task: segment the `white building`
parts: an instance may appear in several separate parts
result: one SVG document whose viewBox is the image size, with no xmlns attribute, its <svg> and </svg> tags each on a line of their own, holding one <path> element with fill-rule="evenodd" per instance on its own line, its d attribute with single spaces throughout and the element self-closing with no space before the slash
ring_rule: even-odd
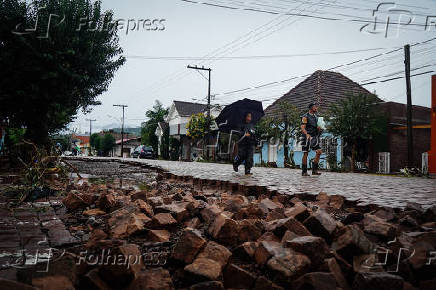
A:
<svg viewBox="0 0 436 290">
<path fill-rule="evenodd" d="M 165 121 L 166 125 L 164 123 L 160 123 L 157 128 L 155 133 L 159 140 L 160 145 L 165 130 L 165 126 L 169 126 L 169 136 L 176 139 L 180 141 L 180 155 L 182 160 L 191 160 L 190 151 L 190 140 L 186 138 L 187 130 L 187 125 L 189 122 L 192 115 L 200 113 L 206 113 L 207 109 L 207 104 L 194 103 L 181 101 L 173 101 L 171 106 L 167 117 Z M 218 116 L 221 110 L 218 106 L 211 106 L 211 115 L 215 118 Z M 159 152 L 160 155 L 160 149 Z"/>
</svg>

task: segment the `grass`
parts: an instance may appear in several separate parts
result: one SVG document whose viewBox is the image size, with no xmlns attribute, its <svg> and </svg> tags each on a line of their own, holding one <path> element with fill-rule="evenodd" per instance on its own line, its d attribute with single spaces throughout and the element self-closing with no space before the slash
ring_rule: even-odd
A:
<svg viewBox="0 0 436 290">
<path fill-rule="evenodd" d="M 140 190 L 150 191 L 151 187 L 146 183 L 144 182 L 142 182 L 137 185 Z"/>
<path fill-rule="evenodd" d="M 108 182 L 113 182 L 113 180 L 112 178 L 102 177 L 90 177 L 89 176 L 88 181 L 90 184 L 95 184 L 99 185 L 102 184 L 106 184 Z"/>
</svg>

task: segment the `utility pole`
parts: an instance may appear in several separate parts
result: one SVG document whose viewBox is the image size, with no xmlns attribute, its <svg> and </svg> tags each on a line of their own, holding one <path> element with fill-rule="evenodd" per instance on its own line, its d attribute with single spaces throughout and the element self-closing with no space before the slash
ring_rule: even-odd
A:
<svg viewBox="0 0 436 290">
<path fill-rule="evenodd" d="M 188 65 L 187 67 L 188 69 L 192 69 L 199 70 L 208 71 L 208 94 L 207 111 L 207 116 L 210 117 L 211 113 L 211 73 L 212 69 L 210 68 L 204 68 L 204 66 L 200 67 L 196 66 L 192 66 Z"/>
<path fill-rule="evenodd" d="M 210 68 L 204 68 L 204 66 L 200 67 L 196 66 L 192 66 L 188 65 L 187 68 L 190 69 L 194 69 L 198 71 L 204 70 L 202 71 L 208 71 L 208 79 L 207 77 L 208 83 L 208 88 L 207 107 L 207 123 L 208 129 L 210 128 L 211 124 L 211 82 L 211 73 L 212 69 Z M 206 154 L 208 157 L 209 153 L 208 147 L 206 147 L 206 148 Z"/>
<path fill-rule="evenodd" d="M 404 64 L 405 62 L 405 75 L 406 79 L 407 99 L 407 135 L 408 161 L 408 168 L 412 168 L 414 166 L 413 161 L 413 140 L 412 107 L 411 85 L 410 76 L 410 45 L 406 44 L 404 47 L 405 59 Z"/>
<path fill-rule="evenodd" d="M 95 119 L 86 119 L 86 121 L 89 121 L 90 125 L 89 135 L 91 136 L 92 134 L 92 122 L 95 122 L 97 120 Z"/>
<path fill-rule="evenodd" d="M 123 113 L 122 121 L 121 136 L 121 157 L 123 158 L 124 141 L 124 126 L 125 112 L 125 108 L 129 106 L 126 105 L 114 105 L 112 106 L 118 107 L 122 107 Z"/>
<path fill-rule="evenodd" d="M 90 125 L 89 134 L 89 151 L 91 152 L 89 152 L 91 155 L 92 146 L 91 148 L 91 143 L 92 127 L 92 122 L 94 122 L 97 120 L 95 119 L 86 119 L 87 122 L 88 120 Z"/>
</svg>

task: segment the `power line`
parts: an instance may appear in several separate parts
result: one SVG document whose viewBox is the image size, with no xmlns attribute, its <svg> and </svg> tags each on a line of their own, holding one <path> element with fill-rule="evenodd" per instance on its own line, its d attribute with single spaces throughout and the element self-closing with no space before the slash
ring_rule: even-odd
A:
<svg viewBox="0 0 436 290">
<path fill-rule="evenodd" d="M 384 83 L 405 78 L 405 76 L 397 76 L 399 77 L 394 77 L 378 81 L 376 81 L 365 83 L 355 82 L 357 83 L 361 86 L 370 85 L 380 83 Z M 266 98 L 260 101 L 264 102 L 268 102 L 277 100 L 284 96 L 289 90 L 288 91 L 287 89 L 285 93 L 278 94 L 274 94 L 270 96 L 265 97 L 264 95 L 258 96 L 263 98 Z M 418 73 L 411 75 L 411 77 L 415 77 L 428 74 L 433 73 L 436 71 L 434 70 L 430 70 L 424 72 Z M 383 76 L 377 76 L 376 79 L 385 77 Z M 257 97 L 252 97 L 253 99 L 257 99 Z M 228 102 L 230 104 L 231 102 L 232 101 Z"/>
<path fill-rule="evenodd" d="M 352 10 L 366 12 L 372 12 L 376 9 L 373 8 L 359 7 L 345 5 L 341 5 L 328 3 L 322 3 L 317 6 L 321 6 L 329 8 L 348 10 Z M 255 5 L 263 7 L 272 8 L 285 9 L 289 7 L 287 4 L 285 7 L 267 4 L 257 1 L 251 1 L 248 4 Z M 411 6 L 403 4 L 389 3 L 385 4 L 392 4 L 399 7 L 405 7 L 423 9 L 428 10 L 428 7 L 421 7 Z M 309 1 L 297 0 L 286 1 L 282 0 L 277 0 L 280 2 L 284 2 L 288 4 L 291 2 L 296 3 L 296 2 L 301 3 L 314 3 Z M 423 14 L 417 13 L 413 11 L 409 11 L 415 16 L 420 16 L 427 17 L 429 14 Z M 234 5 L 238 5 L 241 7 L 241 4 L 237 4 L 234 0 L 226 0 L 229 2 L 225 2 L 225 0 L 220 0 L 225 3 L 231 2 Z M 389 11 L 379 10 L 378 13 L 383 14 L 387 14 L 391 12 Z M 331 13 L 329 12 L 328 14 L 344 16 L 351 16 L 345 14 Z M 224 5 L 222 8 L 227 8 L 236 10 L 237 8 Z M 245 2 L 242 6 L 243 7 L 247 5 Z M 313 12 L 312 10 L 307 12 Z M 190 1 L 188 2 L 195 3 Z M 380 3 L 374 2 L 380 4 Z"/>
<path fill-rule="evenodd" d="M 227 51 L 232 45 L 241 41 L 241 43 L 248 41 L 252 38 L 252 34 L 266 27 L 267 30 L 271 29 L 270 25 L 274 24 L 275 21 L 282 17 L 282 15 L 280 15 L 266 23 L 261 25 L 242 35 L 220 47 L 207 54 L 203 57 L 203 61 L 198 64 L 202 65 L 208 63 L 207 60 L 208 60 L 221 53 L 221 54 Z M 185 70 L 180 70 L 164 78 L 160 83 L 164 84 L 173 80 L 178 77 L 187 75 Z M 188 0 L 184 2 L 189 2 Z"/>
<path fill-rule="evenodd" d="M 228 95 L 245 91 L 249 91 L 257 89 L 264 87 L 271 86 L 277 84 L 288 82 L 292 80 L 309 76 L 312 74 L 303 74 L 305 75 L 295 76 L 284 80 L 278 81 L 276 81 L 255 86 L 226 92 L 222 93 L 215 94 L 215 96 L 221 96 Z M 399 51 L 403 49 L 404 48 L 395 48 L 395 49 L 382 53 L 377 54 L 370 57 L 368 57 L 360 59 L 350 62 L 342 64 L 326 69 L 327 71 L 332 70 L 353 65 L 370 60 L 391 54 Z M 436 38 L 431 38 L 433 39 L 425 40 L 427 41 L 418 42 L 410 46 L 422 45 L 431 41 L 436 40 Z"/>
<path fill-rule="evenodd" d="M 239 43 L 225 49 L 221 54 L 225 53 L 227 54 L 232 53 L 245 47 L 249 44 L 260 41 L 261 40 L 275 32 L 298 21 L 300 19 L 296 19 L 290 23 L 285 24 L 272 31 L 268 31 L 273 27 L 269 27 L 267 30 L 263 32 L 262 31 L 254 34 L 255 35 L 248 36 L 248 38 Z M 211 63 L 210 61 L 215 61 L 220 59 L 220 57 L 209 57 L 210 62 L 205 61 L 207 60 L 200 62 L 200 64 L 205 63 Z M 275 26 L 280 25 L 289 20 L 292 16 L 288 16 L 283 20 L 278 23 L 274 24 Z M 280 15 L 274 19 L 267 24 L 272 23 L 276 20 L 280 19 L 283 15 Z M 261 34 L 261 36 L 250 43 L 249 41 L 255 37 L 259 36 Z M 256 29 L 251 31 L 247 34 L 245 35 L 249 35 L 253 32 L 257 30 Z M 317 2 L 319 3 L 314 3 L 313 5 L 321 3 L 322 1 Z M 267 33 L 266 35 L 262 35 L 264 32 L 268 32 Z M 303 12 L 306 8 L 300 10 Z M 242 37 L 243 38 L 238 38 L 237 40 L 244 38 Z M 233 41 L 232 43 L 238 41 Z"/>
<path fill-rule="evenodd" d="M 240 50 L 248 45 L 250 40 L 270 30 L 275 26 L 279 25 L 290 19 L 292 17 L 287 17 L 285 20 L 278 23 L 274 23 L 284 16 L 283 15 L 278 15 L 277 17 L 241 36 L 220 48 L 214 50 L 213 52 L 206 55 L 203 61 L 199 63 L 200 65 L 209 64 L 214 61 L 220 58 L 214 55 L 234 53 L 236 50 Z M 187 75 L 182 70 L 181 72 L 170 75 L 164 83 L 170 84 L 170 82 L 182 78 Z M 294 23 L 299 20 L 297 18 L 296 21 L 281 27 L 260 38 L 253 40 L 251 44 L 260 40 L 283 28 Z M 158 88 L 153 91 L 154 92 L 163 88 L 163 87 Z M 312 6 L 321 3 L 322 1 L 313 4 Z M 304 4 L 300 4 L 298 8 Z M 300 11 L 303 12 L 304 8 Z M 262 28 L 266 27 L 266 29 Z"/>
<path fill-rule="evenodd" d="M 398 76 L 400 77 L 396 77 L 384 80 L 371 82 L 367 83 L 361 84 L 361 86 L 372 84 L 379 83 L 389 82 L 391 81 L 405 78 L 405 76 Z M 413 77 L 427 74 L 436 72 L 434 70 L 430 70 L 425 72 L 419 73 L 412 75 L 409 76 L 412 77 Z"/>
<path fill-rule="evenodd" d="M 313 18 L 321 20 L 334 21 L 346 21 L 359 23 L 370 24 L 375 20 L 373 19 L 356 19 L 357 15 L 342 15 L 348 17 L 355 17 L 348 19 L 333 17 L 326 17 L 307 14 L 276 11 L 272 11 L 268 10 L 251 8 L 247 6 L 247 8 L 230 6 L 223 6 L 213 5 L 213 7 L 222 8 L 226 8 L 228 9 L 249 11 L 263 13 L 278 15 L 282 15 L 302 17 Z M 377 24 L 398 25 L 407 25 L 423 27 L 428 27 L 428 24 L 416 23 L 387 22 L 377 22 Z M 207 2 L 195 1 L 179 0 L 182 1 L 197 4 L 206 5 L 211 6 Z"/>
<path fill-rule="evenodd" d="M 292 1 L 295 2 L 299 2 L 305 4 L 311 4 L 321 6 L 328 6 L 336 8 L 349 8 L 364 9 L 362 8 L 358 8 L 349 6 L 347 7 L 343 5 L 340 7 L 342 5 L 337 5 L 329 3 L 322 3 L 318 2 L 318 3 L 306 1 Z M 170 82 L 178 80 L 182 78 L 187 75 L 182 70 L 182 73 L 176 73 L 171 76 L 171 74 L 164 83 L 172 84 Z M 207 63 L 207 60 L 215 61 L 216 60 L 226 60 L 226 57 L 215 57 L 212 55 L 219 53 L 220 49 L 215 50 L 216 53 L 211 53 L 209 58 L 205 58 L 209 55 L 205 56 L 203 63 Z M 405 6 L 418 8 L 423 9 L 429 9 L 426 7 L 420 7 L 408 5 L 398 5 L 401 6 Z M 161 86 L 154 89 L 153 92 L 160 90 L 165 87 L 167 87 L 167 84 L 163 87 Z M 239 43 L 238 46 L 243 45 L 244 42 L 248 42 L 252 37 L 249 38 Z M 219 54 L 225 53 L 227 49 L 227 51 L 233 47 L 229 47 Z M 267 24 L 275 22 L 275 20 L 279 18 L 279 16 Z M 196 1 L 186 1 L 184 2 L 199 3 Z M 257 30 L 256 29 L 249 32 L 248 35 Z M 230 44 L 237 42 L 235 39 Z M 243 48 L 247 45 L 237 48 L 239 49 Z M 258 41 L 263 38 L 255 40 L 256 43 Z M 228 44 L 221 48 L 222 49 L 229 45 Z M 216 6 L 226 6 L 224 5 L 213 5 Z M 292 14 L 288 13 L 288 15 L 293 15 L 296 13 Z M 243 37 L 236 39 L 239 40 L 243 38 Z M 253 36 L 255 37 L 261 33 L 257 33 L 259 34 Z M 300 13 L 295 16 L 301 15 Z M 365 23 L 369 23 L 366 20 Z M 376 4 L 377 2 L 372 1 Z M 287 0 L 283 2 L 288 2 Z M 235 8 L 234 6 L 230 8 Z M 272 31 L 274 32 L 278 30 Z M 284 1 L 280 0 L 278 1 Z M 370 10 L 372 9 L 367 9 Z M 310 11 L 313 12 L 315 11 Z M 248 34 L 244 35 L 245 36 Z"/>
<path fill-rule="evenodd" d="M 386 48 L 368 48 L 364 49 L 341 51 L 328 52 L 312 53 L 288 54 L 270 55 L 260 55 L 244 56 L 240 56 L 220 57 L 220 60 L 234 60 L 257 59 L 261 59 L 282 58 L 305 57 L 311 56 L 334 55 L 348 54 L 364 52 L 381 50 L 388 49 Z M 170 60 L 179 61 L 200 60 L 204 58 L 200 57 L 175 56 L 151 56 L 129 55 L 125 58 L 141 59 L 150 60 Z"/>
<path fill-rule="evenodd" d="M 277 94 L 270 96 L 264 98 L 267 98 L 259 101 L 263 102 L 272 102 L 277 100 L 283 97 L 285 95 L 283 94 Z M 411 77 L 415 77 L 432 73 L 436 72 L 433 70 L 430 71 L 427 71 L 425 72 L 412 75 L 411 76 Z M 385 80 L 379 82 L 389 82 L 405 78 L 405 76 L 400 76 L 402 77 L 398 77 Z M 227 102 L 222 105 L 227 105 L 233 103 L 231 102 Z M 368 84 L 359 84 L 362 86 L 372 84 L 374 83 L 370 83 Z M 255 99 L 257 98 L 252 98 Z M 376 81 L 375 83 L 377 83 Z M 415 89 L 417 89 L 416 87 Z M 380 96 L 379 97 L 380 99 Z"/>
<path fill-rule="evenodd" d="M 285 85 L 289 81 L 294 81 L 299 79 L 305 77 L 309 76 L 311 74 L 304 74 L 306 75 L 292 77 L 286 80 L 279 81 L 277 82 L 273 82 L 261 85 L 255 87 L 251 87 L 249 91 L 248 88 L 235 90 L 236 91 L 227 92 L 227 94 L 232 94 L 238 92 L 240 96 L 241 92 L 242 94 L 250 93 L 254 90 L 261 89 L 267 87 L 276 87 Z M 355 67 L 353 64 L 359 63 L 361 61 L 352 61 L 352 62 L 334 67 L 326 70 L 331 70 L 341 68 L 340 72 L 351 69 Z M 380 63 L 384 62 L 387 58 L 391 59 L 396 56 L 386 57 L 386 55 L 394 51 L 386 52 L 384 59 L 380 60 L 377 58 L 384 54 L 380 54 L 363 59 L 365 61 L 373 59 L 372 63 Z M 372 69 L 367 69 L 363 71 L 359 71 L 357 74 L 367 72 L 372 72 L 376 69 L 370 68 Z M 424 41 L 420 43 L 417 43 L 413 45 L 423 44 L 427 43 L 433 39 L 429 39 L 431 40 Z M 346 76 L 355 75 L 357 73 L 348 74 Z M 400 63 L 404 62 L 401 59 L 399 62 Z M 389 65 L 381 64 L 385 67 Z M 398 51 L 402 50 L 401 47 Z"/>
</svg>

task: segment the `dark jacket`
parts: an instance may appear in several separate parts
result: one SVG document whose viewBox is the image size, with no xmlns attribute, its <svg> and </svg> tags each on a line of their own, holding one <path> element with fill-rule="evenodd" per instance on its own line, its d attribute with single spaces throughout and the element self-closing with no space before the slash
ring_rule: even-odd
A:
<svg viewBox="0 0 436 290">
<path fill-rule="evenodd" d="M 302 116 L 302 124 L 307 126 L 305 128 L 307 132 L 307 133 L 313 137 L 315 137 L 319 135 L 318 124 L 317 126 L 318 118 L 316 114 L 314 114 L 307 113 Z"/>
<path fill-rule="evenodd" d="M 240 127 L 240 138 L 238 142 L 239 145 L 256 145 L 257 142 L 255 132 L 254 125 L 251 123 L 242 123 Z M 245 136 L 245 133 L 249 132 L 250 136 Z"/>
</svg>

